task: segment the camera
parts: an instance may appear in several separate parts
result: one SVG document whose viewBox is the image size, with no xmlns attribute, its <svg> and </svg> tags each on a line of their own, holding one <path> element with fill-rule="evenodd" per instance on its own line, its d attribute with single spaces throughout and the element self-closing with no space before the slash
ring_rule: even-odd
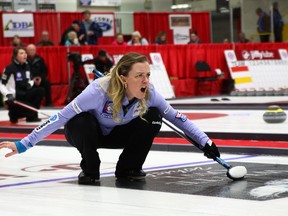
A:
<svg viewBox="0 0 288 216">
<path fill-rule="evenodd" d="M 81 54 L 76 52 L 74 52 L 69 54 L 68 55 L 68 61 L 72 61 L 74 64 L 74 68 L 75 66 L 80 67 L 82 65 Z"/>
<path fill-rule="evenodd" d="M 72 75 L 71 79 L 69 83 L 69 88 L 67 96 L 65 102 L 67 104 L 70 102 L 85 89 L 86 85 L 80 73 L 80 66 L 84 65 L 83 64 L 81 57 L 81 54 L 76 52 L 72 52 L 67 55 L 67 60 L 73 62 L 74 71 Z"/>
</svg>

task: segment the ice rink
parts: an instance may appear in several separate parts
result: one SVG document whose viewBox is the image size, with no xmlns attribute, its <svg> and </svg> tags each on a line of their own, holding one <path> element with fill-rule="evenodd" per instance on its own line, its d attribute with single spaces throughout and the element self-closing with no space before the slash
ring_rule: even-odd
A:
<svg viewBox="0 0 288 216">
<path fill-rule="evenodd" d="M 182 111 L 193 119 L 194 123 L 209 134 L 217 136 L 215 141 L 222 150 L 221 158 L 234 166 L 245 166 L 248 172 L 244 179 L 239 181 L 233 181 L 226 176 L 226 169 L 217 163 L 204 157 L 202 153 L 196 150 L 189 150 L 193 146 L 176 137 L 164 137 L 165 133 L 173 132 L 163 125 L 161 131 L 162 136 L 155 138 L 155 146 L 163 148 L 152 148 L 143 167 L 147 174 L 146 180 L 142 182 L 117 181 L 114 175 L 115 167 L 121 150 L 100 149 L 101 167 L 101 180 L 99 185 L 91 186 L 77 185 L 77 177 L 80 171 L 80 155 L 77 150 L 66 143 L 60 130 L 58 135 L 51 136 L 46 142 L 41 143 L 23 154 L 7 158 L 3 157 L 8 150 L 0 150 L 0 215 L 6 216 L 67 215 L 71 216 L 94 215 L 132 215 L 157 215 L 170 216 L 181 215 L 217 216 L 268 215 L 287 216 L 288 188 L 288 159 L 286 155 L 288 120 L 280 124 L 268 124 L 263 121 L 262 116 L 265 109 L 260 108 L 246 109 L 225 109 L 225 103 L 222 108 L 206 107 L 203 104 L 211 103 L 202 99 L 197 101 L 171 101 L 171 104 L 178 104 Z M 34 125 L 28 124 L 22 121 L 17 125 L 9 124 L 7 111 L 2 109 L 0 113 L 0 140 L 17 140 L 24 136 Z M 236 134 L 247 137 L 259 137 L 262 139 L 249 141 L 231 137 L 227 134 Z M 40 110 L 51 115 L 59 109 L 44 109 Z M 257 148 L 265 148 L 265 154 L 257 154 Z M 236 150 L 229 152 L 229 143 L 233 144 Z M 275 147 L 265 146 L 265 142 L 275 143 Z M 193 107 L 193 103 L 202 105 L 202 109 Z M 237 151 L 240 149 L 253 149 L 253 151 Z M 282 97 L 282 104 L 286 101 L 288 97 Z M 265 140 L 271 133 L 274 138 Z M 266 102 L 263 98 L 261 104 L 265 107 Z M 185 105 L 190 103 L 191 107 L 186 109 Z M 280 101 L 274 97 L 275 103 Z M 170 150 L 175 145 L 175 151 Z M 239 104 L 243 103 L 238 97 Z M 182 149 L 176 146 L 187 147 Z M 218 105 L 222 102 L 220 97 Z"/>
</svg>

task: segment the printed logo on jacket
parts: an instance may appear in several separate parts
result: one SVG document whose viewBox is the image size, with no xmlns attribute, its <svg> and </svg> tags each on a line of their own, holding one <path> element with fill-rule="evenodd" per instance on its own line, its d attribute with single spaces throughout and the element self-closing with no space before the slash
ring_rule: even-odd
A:
<svg viewBox="0 0 288 216">
<path fill-rule="evenodd" d="M 102 111 L 101 116 L 105 118 L 112 118 L 113 116 L 113 102 L 111 101 L 107 101 L 104 106 Z"/>
</svg>

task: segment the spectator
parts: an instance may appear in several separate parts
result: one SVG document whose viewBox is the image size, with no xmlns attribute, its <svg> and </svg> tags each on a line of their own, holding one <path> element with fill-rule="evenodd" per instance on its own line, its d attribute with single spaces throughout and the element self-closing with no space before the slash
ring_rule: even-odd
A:
<svg viewBox="0 0 288 216">
<path fill-rule="evenodd" d="M 117 33 L 115 37 L 115 39 L 112 43 L 112 45 L 126 45 L 128 44 L 124 41 L 124 37 L 122 33 Z"/>
<path fill-rule="evenodd" d="M 149 44 L 147 40 L 147 39 L 141 37 L 141 35 L 139 31 L 134 31 L 131 35 L 131 39 L 128 43 L 128 45 L 147 45 Z"/>
<path fill-rule="evenodd" d="M 24 47 L 27 45 L 23 43 L 22 43 L 21 39 L 19 35 L 14 35 L 14 36 L 11 41 L 11 45 L 15 47 Z"/>
<path fill-rule="evenodd" d="M 79 46 L 80 44 L 78 39 L 77 34 L 75 31 L 72 31 L 68 32 L 66 41 L 65 42 L 65 46 Z"/>
<path fill-rule="evenodd" d="M 112 68 L 113 64 L 113 63 L 110 56 L 107 54 L 105 50 L 99 50 L 98 55 L 95 59 L 94 62 L 96 69 L 97 70 L 101 72 L 101 73 L 105 73 L 110 72 L 108 71 Z"/>
<path fill-rule="evenodd" d="M 47 31 L 42 31 L 41 36 L 41 42 L 40 40 L 37 44 L 37 46 L 54 46 L 54 44 L 51 40 L 50 42 L 49 36 L 49 32 Z"/>
<path fill-rule="evenodd" d="M 274 2 L 273 5 L 273 18 L 274 30 L 273 28 L 274 32 L 274 36 L 275 42 L 282 42 L 282 34 L 284 23 L 282 19 L 282 17 L 278 9 L 278 2 Z"/>
<path fill-rule="evenodd" d="M 41 87 L 44 88 L 45 92 L 45 106 L 52 106 L 51 93 L 51 88 L 50 83 L 48 79 L 48 72 L 47 67 L 44 60 L 41 56 L 37 54 L 37 50 L 35 45 L 33 44 L 29 44 L 26 49 L 27 49 L 27 61 L 30 67 L 30 69 L 32 76 L 34 80 L 34 87 L 37 88 Z"/>
<path fill-rule="evenodd" d="M 87 44 L 84 33 L 82 34 L 80 30 L 81 26 L 81 22 L 77 20 L 74 20 L 69 28 L 65 30 L 63 34 L 62 35 L 60 43 L 60 45 L 63 45 L 64 47 L 66 40 L 67 42 L 68 37 L 68 33 L 72 31 L 76 32 L 78 39 L 80 44 L 83 45 Z"/>
<path fill-rule="evenodd" d="M 189 40 L 188 44 L 199 44 L 203 42 L 199 39 L 199 38 L 196 31 L 193 31 L 190 35 L 190 42 Z"/>
<path fill-rule="evenodd" d="M 82 14 L 83 14 L 83 19 L 81 23 L 81 31 L 80 29 L 81 34 L 84 34 L 85 39 L 89 45 L 97 45 L 98 43 L 98 37 L 102 37 L 103 33 L 103 32 L 100 26 L 95 22 L 90 19 L 91 15 L 90 11 L 89 10 L 85 10 Z"/>
<path fill-rule="evenodd" d="M 270 38 L 271 29 L 270 28 L 270 19 L 269 15 L 264 12 L 261 8 L 257 8 L 256 11 L 256 13 L 258 16 L 259 17 L 257 23 L 257 30 L 259 34 L 260 40 L 262 42 L 269 42 Z"/>
<path fill-rule="evenodd" d="M 27 62 L 27 54 L 25 49 L 21 47 L 16 47 L 13 51 L 12 59 L 11 63 L 5 68 L 1 79 L 0 88 L 2 95 L 6 97 L 6 103 L 8 107 L 9 112 L 8 112 L 10 123 L 17 123 L 19 118 L 26 117 L 26 122 L 38 122 L 42 120 L 38 118 L 38 113 L 36 112 L 18 105 L 17 103 L 14 103 L 15 99 L 18 101 L 34 107 L 38 109 L 40 108 L 41 102 L 44 96 L 44 89 L 40 87 L 36 88 L 32 87 L 33 82 L 29 66 Z"/>
<path fill-rule="evenodd" d="M 155 44 L 161 45 L 162 44 L 167 44 L 167 35 L 165 31 L 160 31 L 157 36 L 155 40 Z"/>
<path fill-rule="evenodd" d="M 250 40 L 246 38 L 245 33 L 241 32 L 238 34 L 238 43 L 246 43 L 250 42 Z"/>
</svg>

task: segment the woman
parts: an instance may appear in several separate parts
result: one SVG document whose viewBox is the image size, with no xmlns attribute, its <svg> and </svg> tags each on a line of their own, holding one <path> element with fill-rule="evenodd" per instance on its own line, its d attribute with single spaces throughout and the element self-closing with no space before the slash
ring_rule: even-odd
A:
<svg viewBox="0 0 288 216">
<path fill-rule="evenodd" d="M 167 35 L 165 31 L 160 31 L 157 36 L 155 40 L 155 44 L 161 45 L 162 44 L 167 44 Z"/>
<path fill-rule="evenodd" d="M 0 143 L 0 148 L 8 148 L 12 150 L 6 157 L 23 152 L 34 145 L 39 141 L 63 125 L 65 125 L 65 134 L 68 142 L 77 148 L 81 154 L 82 158 L 81 165 L 82 171 L 78 177 L 78 184 L 93 184 L 99 180 L 99 172 L 100 160 L 97 151 L 98 148 L 124 148 L 119 158 L 116 168 L 115 174 L 117 178 L 126 178 L 134 180 L 138 180 L 143 179 L 147 174 L 141 169 L 155 137 L 161 128 L 162 120 L 162 116 L 180 128 L 189 136 L 197 141 L 205 151 L 208 157 L 213 158 L 219 154 L 217 147 L 210 139 L 182 114 L 173 109 L 159 93 L 155 89 L 153 85 L 149 83 L 150 71 L 148 60 L 146 57 L 137 53 L 128 53 L 121 58 L 115 67 L 111 69 L 110 74 L 105 77 L 97 79 L 90 84 L 84 91 L 69 104 L 57 114 L 38 127 L 29 135 L 20 141 L 15 143 L 7 141 Z"/>
<path fill-rule="evenodd" d="M 32 106 L 39 109 L 44 95 L 45 91 L 42 87 L 36 88 L 33 87 L 33 83 L 32 76 L 29 66 L 27 62 L 27 54 L 25 49 L 20 47 L 16 47 L 13 51 L 12 59 L 11 64 L 6 67 L 2 76 L 0 86 L 0 90 L 3 95 L 6 96 L 6 104 L 8 105 L 9 113 L 9 118 L 11 123 L 17 123 L 19 118 L 26 117 L 26 122 L 38 122 L 42 120 L 38 118 L 37 113 L 24 108 L 14 103 L 15 98 L 18 102 L 19 101 Z"/>
<path fill-rule="evenodd" d="M 21 39 L 19 35 L 14 35 L 11 41 L 11 45 L 14 47 L 24 47 L 27 45 L 23 43 L 22 43 Z"/>
<path fill-rule="evenodd" d="M 148 39 L 142 38 L 142 37 L 139 31 L 136 31 L 132 33 L 131 36 L 131 40 L 127 42 L 129 43 L 126 44 L 131 45 L 137 46 L 140 45 L 147 45 L 149 44 L 147 40 Z"/>
<path fill-rule="evenodd" d="M 124 41 L 124 37 L 122 33 L 117 33 L 115 37 L 115 39 L 112 43 L 112 45 L 126 46 L 128 44 Z"/>
</svg>

